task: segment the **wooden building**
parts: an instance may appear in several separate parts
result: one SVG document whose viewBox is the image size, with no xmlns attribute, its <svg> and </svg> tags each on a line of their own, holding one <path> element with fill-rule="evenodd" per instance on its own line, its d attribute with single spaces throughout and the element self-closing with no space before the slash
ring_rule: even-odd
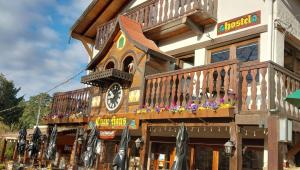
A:
<svg viewBox="0 0 300 170">
<path fill-rule="evenodd" d="M 69 130 L 59 132 L 58 139 L 59 155 L 63 156 L 72 167 L 80 166 L 80 157 L 83 147 L 79 132 L 82 127 L 87 132 L 92 125 L 97 126 L 104 148 L 103 152 L 98 157 L 95 169 L 111 169 L 112 160 L 116 153 L 122 129 L 129 123 L 131 138 L 129 155 L 132 159 L 130 168 L 153 169 L 170 169 L 175 158 L 175 138 L 180 124 L 184 123 L 190 134 L 188 160 L 190 169 L 217 170 L 252 170 L 260 169 L 279 170 L 286 166 L 297 166 L 299 162 L 299 136 L 300 128 L 299 109 L 283 101 L 286 96 L 300 87 L 300 24 L 299 19 L 300 3 L 296 0 L 255 0 L 251 1 L 231 0 L 115 0 L 106 1 L 94 0 L 71 28 L 71 37 L 81 41 L 86 50 L 89 62 L 87 66 L 88 74 L 80 79 L 82 83 L 87 84 L 87 88 L 54 94 L 52 112 L 44 120 L 49 126 L 68 127 Z M 225 152 L 225 144 L 229 140 L 233 145 L 231 155 Z M 134 142 L 139 138 L 143 139 L 142 148 L 137 149 Z"/>
</svg>

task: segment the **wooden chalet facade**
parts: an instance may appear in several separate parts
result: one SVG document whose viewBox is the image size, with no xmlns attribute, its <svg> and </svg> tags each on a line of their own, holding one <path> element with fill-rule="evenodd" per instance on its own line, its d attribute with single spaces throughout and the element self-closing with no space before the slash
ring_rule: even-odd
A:
<svg viewBox="0 0 300 170">
<path fill-rule="evenodd" d="M 117 149 L 122 129 L 129 123 L 131 138 L 129 154 L 131 158 L 130 165 L 131 169 L 170 169 L 175 157 L 175 137 L 182 122 L 187 127 L 189 135 L 189 147 L 188 160 L 190 169 L 217 170 L 252 170 L 260 169 L 279 170 L 288 165 L 298 165 L 300 128 L 299 109 L 283 101 L 286 96 L 300 87 L 300 23 L 296 16 L 300 4 L 297 0 L 288 1 L 256 0 L 249 2 L 234 0 L 225 1 L 217 0 L 114 0 L 108 1 L 94 0 L 71 29 L 71 36 L 81 41 L 87 52 L 90 61 L 87 66 L 88 74 L 80 79 L 82 83 L 87 84 L 87 88 L 54 94 L 52 112 L 44 120 L 49 126 L 68 127 L 69 129 L 58 133 L 58 157 L 64 157 L 66 164 L 76 167 L 80 166 L 81 144 L 75 137 L 79 135 L 78 129 L 82 128 L 87 132 L 93 124 L 98 128 L 103 145 L 105 149 L 95 162 L 95 169 L 112 169 L 112 161 Z M 228 141 L 232 141 L 234 145 L 231 156 L 224 152 L 224 144 Z M 142 149 L 135 148 L 135 141 L 139 138 L 143 139 Z"/>
</svg>

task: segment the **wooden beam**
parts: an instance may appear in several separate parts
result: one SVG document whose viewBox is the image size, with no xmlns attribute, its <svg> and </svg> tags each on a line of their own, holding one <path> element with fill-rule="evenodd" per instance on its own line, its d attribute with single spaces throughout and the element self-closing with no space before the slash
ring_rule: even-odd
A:
<svg viewBox="0 0 300 170">
<path fill-rule="evenodd" d="M 213 159 L 212 166 L 212 170 L 218 170 L 219 164 L 219 148 L 218 147 L 214 147 L 213 150 Z"/>
<path fill-rule="evenodd" d="M 73 34 L 71 36 L 75 39 L 82 41 L 84 41 L 92 45 L 96 44 L 95 43 L 95 40 L 94 40 L 91 38 L 75 33 L 71 33 Z"/>
<path fill-rule="evenodd" d="M 254 114 L 246 114 L 248 115 L 242 114 L 236 114 L 235 116 L 235 120 L 236 124 L 241 125 L 261 125 L 259 124 L 265 123 L 266 119 L 265 121 L 267 115 L 265 114 L 267 113 L 262 114 L 258 114 L 252 113 Z"/>
<path fill-rule="evenodd" d="M 4 162 L 6 149 L 7 144 L 7 140 L 4 139 L 3 145 L 1 151 L 2 149 L 1 154 L 0 161 L 3 162 Z"/>
<path fill-rule="evenodd" d="M 143 170 L 146 169 L 147 169 L 148 157 L 151 156 L 147 154 L 149 153 L 148 151 L 150 147 L 150 133 L 148 123 L 143 123 L 142 126 L 142 134 L 144 142 L 140 155 L 142 168 Z"/>
<path fill-rule="evenodd" d="M 93 56 L 93 52 L 91 48 L 89 46 L 86 41 L 81 41 L 88 54 L 90 62 L 92 60 Z"/>
<path fill-rule="evenodd" d="M 223 127 L 230 126 L 230 124 L 228 123 L 184 123 L 184 126 L 189 127 L 204 127 L 202 126 L 210 127 L 208 126 Z M 183 124 L 181 123 L 149 123 L 148 126 L 150 127 L 154 127 L 156 126 L 161 127 L 168 126 L 166 127 L 175 126 L 180 126 Z"/>
<path fill-rule="evenodd" d="M 13 154 L 13 160 L 16 161 L 17 161 L 18 151 L 17 147 L 18 149 L 18 144 L 16 141 Z"/>
<path fill-rule="evenodd" d="M 234 142 L 235 147 L 233 155 L 230 158 L 230 170 L 242 170 L 242 137 L 240 133 L 240 127 L 233 122 L 230 127 L 230 140 Z"/>
<path fill-rule="evenodd" d="M 183 19 L 183 23 L 189 27 L 192 31 L 198 35 L 202 35 L 204 31 L 203 27 L 198 25 L 192 20 L 188 17 L 184 17 Z"/>
<path fill-rule="evenodd" d="M 283 168 L 283 161 L 280 155 L 281 155 L 280 147 L 279 145 L 278 138 L 279 138 L 278 134 L 279 130 L 279 126 L 278 117 L 274 116 L 269 116 L 268 121 L 268 170 L 282 170 Z"/>
<path fill-rule="evenodd" d="M 195 169 L 195 145 L 193 145 L 191 146 L 190 161 L 190 169 L 192 169 L 190 170 Z"/>
</svg>

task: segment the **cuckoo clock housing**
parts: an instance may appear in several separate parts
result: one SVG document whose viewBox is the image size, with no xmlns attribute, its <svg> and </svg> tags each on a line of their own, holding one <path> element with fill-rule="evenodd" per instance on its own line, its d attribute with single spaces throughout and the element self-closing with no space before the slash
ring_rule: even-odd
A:
<svg viewBox="0 0 300 170">
<path fill-rule="evenodd" d="M 174 58 L 160 51 L 154 42 L 146 38 L 143 34 L 140 24 L 130 19 L 120 15 L 113 28 L 114 30 L 104 45 L 96 48 L 99 50 L 98 54 L 90 63 L 87 68 L 90 70 L 90 74 L 86 76 L 82 77 L 82 83 L 88 84 L 94 87 L 91 94 L 93 96 L 92 99 L 91 115 L 104 115 L 108 113 L 126 113 L 137 109 L 144 103 L 141 103 L 143 97 L 144 91 L 145 76 L 156 73 L 165 72 L 171 70 L 170 63 L 174 63 Z"/>
</svg>

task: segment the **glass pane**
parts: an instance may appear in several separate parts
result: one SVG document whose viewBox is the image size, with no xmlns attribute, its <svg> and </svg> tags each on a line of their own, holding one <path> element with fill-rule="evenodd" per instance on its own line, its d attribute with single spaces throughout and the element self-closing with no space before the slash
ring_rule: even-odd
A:
<svg viewBox="0 0 300 170">
<path fill-rule="evenodd" d="M 221 150 L 220 148 L 219 155 L 219 168 L 217 169 L 222 170 L 229 170 L 229 157 L 227 156 L 226 155 L 223 147 Z"/>
<path fill-rule="evenodd" d="M 254 43 L 250 44 L 243 46 L 238 47 L 236 50 L 237 59 L 240 61 L 244 62 L 256 60 L 258 59 L 258 45 L 257 43 Z"/>
<path fill-rule="evenodd" d="M 228 60 L 230 55 L 229 49 L 226 49 L 226 50 L 215 52 L 211 54 L 211 63 L 213 63 L 223 61 Z"/>
<path fill-rule="evenodd" d="M 262 170 L 263 168 L 263 150 L 246 150 L 243 156 L 243 169 L 248 170 Z"/>
<path fill-rule="evenodd" d="M 213 149 L 208 147 L 196 146 L 195 168 L 197 170 L 211 170 L 212 168 L 213 153 Z"/>
</svg>

